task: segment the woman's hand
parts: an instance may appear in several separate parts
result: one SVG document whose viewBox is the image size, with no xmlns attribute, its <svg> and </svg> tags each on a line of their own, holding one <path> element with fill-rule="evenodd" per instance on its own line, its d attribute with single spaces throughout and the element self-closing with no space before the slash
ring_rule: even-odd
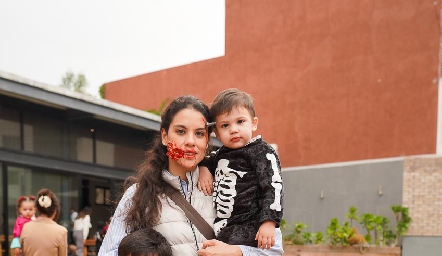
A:
<svg viewBox="0 0 442 256">
<path fill-rule="evenodd" d="M 212 195 L 213 189 L 213 177 L 208 168 L 204 166 L 200 166 L 199 169 L 198 189 L 203 192 L 206 196 L 211 195 Z"/>
<path fill-rule="evenodd" d="M 220 241 L 214 239 L 212 240 L 208 240 L 203 243 L 203 249 L 198 250 L 198 256 L 242 256 L 242 252 L 240 248 L 238 246 L 234 245 L 229 245 Z"/>
</svg>

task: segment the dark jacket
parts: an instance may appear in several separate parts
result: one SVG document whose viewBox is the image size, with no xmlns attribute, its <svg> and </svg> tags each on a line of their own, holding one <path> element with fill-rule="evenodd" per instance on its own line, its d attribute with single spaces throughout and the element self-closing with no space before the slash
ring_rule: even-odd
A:
<svg viewBox="0 0 442 256">
<path fill-rule="evenodd" d="M 214 176 L 215 183 L 213 197 L 214 205 L 217 215 L 214 224 L 214 229 L 218 239 L 229 244 L 245 245 L 257 247 L 257 242 L 255 237 L 262 222 L 269 220 L 274 221 L 278 228 L 283 214 L 283 187 L 280 164 L 278 156 L 274 149 L 267 143 L 258 136 L 242 148 L 236 149 L 230 149 L 223 146 L 212 156 L 199 165 L 207 166 Z"/>
</svg>

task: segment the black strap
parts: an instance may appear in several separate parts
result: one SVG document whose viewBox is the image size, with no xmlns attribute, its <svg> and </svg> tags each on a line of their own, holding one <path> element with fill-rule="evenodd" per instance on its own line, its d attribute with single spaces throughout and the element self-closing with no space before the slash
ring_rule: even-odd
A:
<svg viewBox="0 0 442 256">
<path fill-rule="evenodd" d="M 172 187 L 170 189 L 166 189 L 166 193 L 168 197 L 184 211 L 187 217 L 197 228 L 204 237 L 209 240 L 211 239 L 215 239 L 215 235 L 213 229 L 202 217 L 195 209 L 183 196 L 180 192 Z"/>
</svg>

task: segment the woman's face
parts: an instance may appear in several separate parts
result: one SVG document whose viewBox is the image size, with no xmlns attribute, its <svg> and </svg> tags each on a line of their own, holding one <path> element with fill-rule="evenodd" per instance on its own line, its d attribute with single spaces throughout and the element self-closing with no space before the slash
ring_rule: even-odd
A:
<svg viewBox="0 0 442 256">
<path fill-rule="evenodd" d="M 169 166 L 169 171 L 176 176 L 194 170 L 197 164 L 204 158 L 208 142 L 208 136 L 206 128 L 206 121 L 203 115 L 199 112 L 193 109 L 186 108 L 186 109 L 181 110 L 174 116 L 167 132 L 163 129 L 161 130 L 163 146 L 164 145 L 168 146 Z"/>
</svg>

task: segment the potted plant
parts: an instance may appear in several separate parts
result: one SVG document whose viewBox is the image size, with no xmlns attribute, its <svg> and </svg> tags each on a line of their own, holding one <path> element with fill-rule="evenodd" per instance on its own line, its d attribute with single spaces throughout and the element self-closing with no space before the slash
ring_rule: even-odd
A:
<svg viewBox="0 0 442 256">
<path fill-rule="evenodd" d="M 354 256 L 364 254 L 370 256 L 401 256 L 401 249 L 398 245 L 409 227 L 411 220 L 408 214 L 408 208 L 397 205 L 391 207 L 396 220 L 396 225 L 394 231 L 390 228 L 389 219 L 384 216 L 370 213 L 364 213 L 359 216 L 355 207 L 351 207 L 346 215 L 348 220 L 340 224 L 337 218 L 332 218 L 325 232 L 326 235 L 325 240 L 322 232 L 312 233 L 305 231 L 306 225 L 300 222 L 297 222 L 291 232 L 283 237 L 284 241 L 284 255 L 294 255 L 298 256 L 309 255 L 326 256 L 333 252 L 333 255 Z M 365 231 L 366 235 L 362 235 L 353 225 L 356 222 L 359 222 Z M 281 229 L 286 229 L 287 224 L 284 219 L 281 224 Z"/>
</svg>

